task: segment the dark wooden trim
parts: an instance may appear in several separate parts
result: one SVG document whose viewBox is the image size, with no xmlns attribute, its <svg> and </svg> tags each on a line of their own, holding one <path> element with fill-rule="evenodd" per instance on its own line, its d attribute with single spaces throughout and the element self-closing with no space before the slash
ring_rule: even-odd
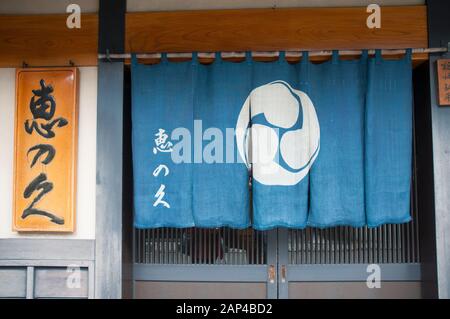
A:
<svg viewBox="0 0 450 319">
<path fill-rule="evenodd" d="M 416 174 L 415 193 L 415 207 L 418 211 L 419 233 L 419 247 L 421 259 L 423 288 L 423 294 L 425 298 L 437 298 L 436 250 L 435 208 L 434 197 L 433 154 L 432 136 L 430 86 L 430 67 L 428 63 L 424 63 L 413 71 L 414 99 L 414 116 L 415 170 Z"/>
<path fill-rule="evenodd" d="M 123 118 L 124 122 L 123 127 L 123 194 L 122 239 L 122 298 L 129 299 L 133 298 L 133 240 L 134 236 L 133 211 L 133 176 L 132 153 L 132 122 L 131 117 L 132 113 L 131 104 L 131 71 L 130 67 L 124 67 L 124 93 Z"/>
<path fill-rule="evenodd" d="M 450 1 L 434 0 L 427 0 L 428 16 L 429 47 L 448 47 L 450 40 L 450 20 L 448 16 L 450 9 Z"/>
<path fill-rule="evenodd" d="M 111 53 L 124 53 L 125 25 L 126 0 L 99 0 L 99 24 L 98 53 L 106 54 L 107 50 Z"/>
</svg>

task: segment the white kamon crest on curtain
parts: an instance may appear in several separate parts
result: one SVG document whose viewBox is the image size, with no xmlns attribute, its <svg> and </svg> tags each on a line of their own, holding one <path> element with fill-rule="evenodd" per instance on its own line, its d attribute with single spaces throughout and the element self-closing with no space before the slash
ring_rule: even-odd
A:
<svg viewBox="0 0 450 319">
<path fill-rule="evenodd" d="M 256 88 L 252 91 L 245 101 L 240 112 L 236 125 L 236 138 L 239 155 L 249 168 L 252 167 L 253 178 L 260 183 L 266 185 L 281 185 L 286 186 L 298 184 L 308 173 L 319 152 L 320 146 L 320 126 L 314 106 L 308 95 L 301 91 L 294 89 L 287 83 L 283 81 L 275 81 Z"/>
</svg>

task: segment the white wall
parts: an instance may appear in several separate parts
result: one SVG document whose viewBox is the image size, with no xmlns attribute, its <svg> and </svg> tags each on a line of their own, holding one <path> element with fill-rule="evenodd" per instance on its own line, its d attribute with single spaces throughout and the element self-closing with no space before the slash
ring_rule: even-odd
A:
<svg viewBox="0 0 450 319">
<path fill-rule="evenodd" d="M 0 68 L 0 238 L 34 237 L 57 238 L 95 239 L 95 209 L 96 187 L 96 120 L 97 112 L 97 67 L 80 67 L 79 129 L 78 150 L 76 218 L 76 231 L 72 234 L 19 234 L 12 231 L 12 204 L 14 130 L 15 96 L 15 69 L 9 68 Z"/>
</svg>

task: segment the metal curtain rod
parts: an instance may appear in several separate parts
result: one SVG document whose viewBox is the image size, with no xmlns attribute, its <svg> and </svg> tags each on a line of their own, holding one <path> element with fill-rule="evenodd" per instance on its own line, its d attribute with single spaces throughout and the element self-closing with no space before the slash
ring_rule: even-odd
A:
<svg viewBox="0 0 450 319">
<path fill-rule="evenodd" d="M 439 48 L 418 48 L 412 49 L 412 54 L 429 53 L 447 53 L 449 48 L 441 47 Z M 109 54 L 99 54 L 98 59 L 124 59 L 131 58 L 131 54 L 127 53 L 123 54 Z M 279 51 L 252 51 L 252 57 L 276 57 L 279 55 Z M 222 52 L 221 55 L 224 58 L 236 58 L 245 57 L 245 52 Z M 404 54 L 406 50 L 404 49 L 382 49 L 382 55 L 395 55 Z M 331 50 L 324 50 L 320 51 L 309 51 L 309 56 L 331 56 L 333 51 Z M 340 56 L 358 55 L 362 54 L 363 50 L 338 50 Z M 142 53 L 135 55 L 139 58 L 160 58 L 162 53 Z M 167 53 L 168 57 L 175 58 L 190 58 L 193 53 Z M 302 57 L 302 51 L 286 51 L 286 56 L 291 57 Z M 206 53 L 200 52 L 197 57 L 204 58 L 214 58 L 216 53 Z M 375 50 L 371 49 L 367 52 L 370 54 L 375 54 Z"/>
</svg>

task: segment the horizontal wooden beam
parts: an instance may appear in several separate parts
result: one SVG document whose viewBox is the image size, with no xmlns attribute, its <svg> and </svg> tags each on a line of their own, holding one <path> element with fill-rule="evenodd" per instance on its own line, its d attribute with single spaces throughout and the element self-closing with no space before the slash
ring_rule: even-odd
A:
<svg viewBox="0 0 450 319">
<path fill-rule="evenodd" d="M 80 66 L 97 65 L 98 28 L 98 18 L 96 14 L 82 14 L 81 19 L 81 29 L 68 29 L 66 25 L 67 14 L 55 14 L 53 15 L 0 15 L 0 67 L 18 67 L 25 63 L 32 67 L 37 66 L 68 66 L 71 60 L 75 65 Z"/>
<path fill-rule="evenodd" d="M 369 49 L 384 48 L 388 49 L 407 48 L 427 48 L 427 25 L 426 6 L 403 6 L 401 7 L 381 7 L 381 29 L 370 29 L 365 25 L 368 14 L 365 7 L 339 8 L 254 9 L 238 10 L 217 10 L 162 12 L 126 13 L 126 51 L 142 53 L 155 52 L 178 52 L 245 51 L 312 50 L 343 49 Z"/>
<path fill-rule="evenodd" d="M 6 260 L 89 260 L 94 260 L 95 253 L 94 249 L 95 244 L 94 240 L 70 239 L 53 239 L 31 238 L 12 238 L 10 239 L 0 239 L 0 265 Z"/>
<path fill-rule="evenodd" d="M 341 8 L 246 9 L 242 10 L 216 10 L 126 13 L 126 52 L 148 53 L 155 52 L 175 52 L 253 51 L 355 49 L 372 49 L 423 48 L 428 46 L 426 6 L 403 6 L 401 7 L 383 7 L 381 12 L 382 22 L 381 29 L 368 29 L 366 25 L 367 14 L 365 7 Z M 94 14 L 82 14 L 80 29 L 67 29 L 66 24 L 67 14 L 50 15 L 0 15 L 0 67 L 18 67 L 25 63 L 31 66 L 67 66 L 71 60 L 77 66 L 97 65 L 98 25 L 98 16 Z M 426 54 L 414 56 L 414 60 L 419 62 L 429 58 Z M 328 57 L 318 57 L 317 62 Z"/>
</svg>

